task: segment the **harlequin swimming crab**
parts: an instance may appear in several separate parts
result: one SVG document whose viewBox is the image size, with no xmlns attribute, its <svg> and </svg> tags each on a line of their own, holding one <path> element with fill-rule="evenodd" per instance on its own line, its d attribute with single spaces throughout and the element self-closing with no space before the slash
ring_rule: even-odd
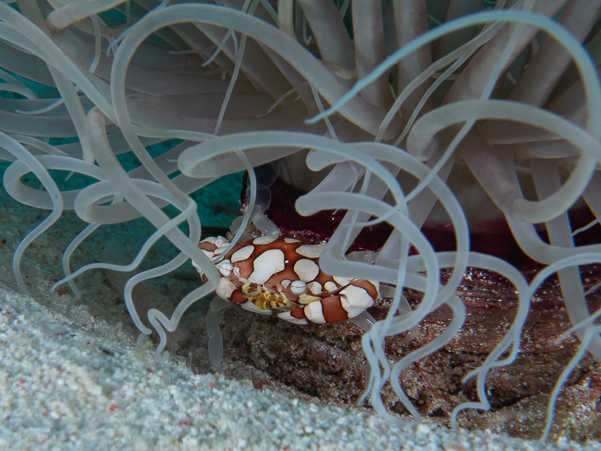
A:
<svg viewBox="0 0 601 451">
<path fill-rule="evenodd" d="M 200 242 L 198 246 L 211 260 L 218 260 L 216 265 L 221 277 L 216 293 L 219 297 L 250 311 L 268 315 L 276 314 L 280 318 L 296 324 L 321 324 L 343 321 L 356 317 L 373 305 L 379 296 L 379 283 L 361 279 L 351 279 L 328 275 L 320 269 L 319 260 L 323 246 L 303 237 L 270 235 L 251 239 L 238 244 L 225 254 L 221 256 L 230 242 L 224 237 L 210 237 Z M 196 268 L 206 282 L 202 269 L 195 264 Z"/>
</svg>

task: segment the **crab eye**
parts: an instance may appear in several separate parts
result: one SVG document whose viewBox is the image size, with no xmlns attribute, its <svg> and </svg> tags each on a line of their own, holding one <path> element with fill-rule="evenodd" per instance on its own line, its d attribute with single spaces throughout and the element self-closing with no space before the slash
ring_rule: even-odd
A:
<svg viewBox="0 0 601 451">
<path fill-rule="evenodd" d="M 234 268 L 232 264 L 230 262 L 226 261 L 222 261 L 216 265 L 216 267 L 223 276 L 228 277 L 231 273 Z"/>
<path fill-rule="evenodd" d="M 297 294 L 301 294 L 305 292 L 306 290 L 306 283 L 301 280 L 294 280 L 290 285 L 290 289 L 292 293 Z"/>
</svg>

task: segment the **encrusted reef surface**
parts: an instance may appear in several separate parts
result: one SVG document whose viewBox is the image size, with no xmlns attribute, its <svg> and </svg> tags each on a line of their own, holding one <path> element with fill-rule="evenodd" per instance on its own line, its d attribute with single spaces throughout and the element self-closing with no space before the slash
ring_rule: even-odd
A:
<svg viewBox="0 0 601 451">
<path fill-rule="evenodd" d="M 362 329 L 349 323 L 308 326 L 297 326 L 280 320 L 247 313 L 238 309 L 229 309 L 221 321 L 225 351 L 224 370 L 226 375 L 234 377 L 248 376 L 257 387 L 268 386 L 280 388 L 284 385 L 332 403 L 354 403 L 364 390 L 366 364 L 361 345 Z M 557 344 L 557 339 L 569 326 L 557 282 L 551 278 L 541 287 L 532 301 L 531 312 L 524 327 L 520 353 L 513 364 L 490 371 L 487 381 L 487 392 L 493 409 L 488 412 L 469 410 L 459 415 L 459 425 L 471 429 L 489 429 L 524 438 L 539 438 L 544 424 L 550 392 L 575 351 L 579 341 L 570 337 Z M 462 382 L 464 376 L 479 366 L 507 331 L 516 312 L 517 303 L 513 287 L 495 274 L 470 269 L 463 282 L 459 294 L 467 307 L 468 318 L 460 333 L 444 348 L 408 367 L 402 374 L 402 386 L 423 415 L 446 425 L 450 424 L 450 412 L 459 403 L 477 399 L 475 378 Z M 601 422 L 599 398 L 601 394 L 601 366 L 591 357 L 586 357 L 571 375 L 557 404 L 553 436 L 566 436 L 579 441 L 601 438 Z M 391 362 L 421 347 L 442 332 L 450 320 L 450 312 L 443 308 L 427 316 L 417 331 L 413 331 L 408 344 L 405 335 L 391 337 L 386 340 L 386 350 Z M 202 324 L 185 322 L 190 333 L 180 353 L 192 352 L 192 368 L 196 373 L 210 372 Z M 383 400 L 390 409 L 402 416 L 408 414 L 388 385 L 383 393 Z M 388 301 L 384 300 L 369 312 L 379 320 L 386 314 Z M 590 280 L 598 279 L 600 267 L 588 268 Z M 406 292 L 409 302 L 417 302 L 415 293 Z M 590 309 L 599 308 L 601 299 L 595 298 Z M 247 363 L 260 372 L 240 366 L 240 362 Z"/>
</svg>

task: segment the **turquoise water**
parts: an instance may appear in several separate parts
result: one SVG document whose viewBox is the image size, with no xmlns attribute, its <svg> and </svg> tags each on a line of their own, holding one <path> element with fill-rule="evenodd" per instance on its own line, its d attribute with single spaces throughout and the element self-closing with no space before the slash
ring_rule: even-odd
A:
<svg viewBox="0 0 601 451">
<path fill-rule="evenodd" d="M 232 221 L 235 217 L 240 215 L 240 192 L 242 188 L 242 172 L 222 177 L 208 185 L 191 194 L 198 206 L 198 214 L 204 227 L 229 228 Z M 67 171 L 49 171 L 58 186 L 61 190 L 80 189 L 94 183 L 95 179 L 75 173 L 70 177 Z M 126 170 L 130 170 L 139 165 L 137 159 L 130 154 L 119 155 L 119 158 Z M 40 183 L 32 173 L 22 178 L 23 183 L 33 188 L 40 188 Z M 155 157 L 172 147 L 164 144 L 161 151 L 157 150 L 155 145 L 151 152 Z M 0 161 L 0 178 L 4 176 L 4 172 L 11 162 Z M 167 213 L 175 212 L 174 208 L 166 207 Z"/>
<path fill-rule="evenodd" d="M 240 214 L 240 206 L 239 202 L 242 185 L 242 172 L 225 176 L 190 195 L 198 205 L 198 213 L 203 227 L 224 228 L 229 228 L 233 219 Z M 60 190 L 80 189 L 94 183 L 95 179 L 78 174 L 70 174 L 65 171 L 49 171 Z M 56 98 L 60 97 L 56 88 L 47 86 L 21 77 L 16 74 L 9 72 L 13 77 L 18 79 L 37 94 L 41 98 Z M 182 141 L 174 139 L 146 147 L 149 153 L 154 159 Z M 126 171 L 130 171 L 141 164 L 132 152 L 116 156 Z M 22 181 L 27 185 L 34 188 L 38 188 L 40 184 L 36 177 L 31 174 L 23 177 Z M 48 141 L 52 146 L 77 142 L 78 138 L 68 138 L 58 139 L 52 138 Z M 0 97 L 11 98 L 24 98 L 23 96 L 10 92 L 4 92 L 0 91 Z M 3 176 L 10 162 L 0 161 L 0 180 Z M 171 216 L 175 214 L 175 209 L 166 207 L 166 212 Z M 177 172 L 169 176 L 173 178 L 181 173 Z"/>
</svg>

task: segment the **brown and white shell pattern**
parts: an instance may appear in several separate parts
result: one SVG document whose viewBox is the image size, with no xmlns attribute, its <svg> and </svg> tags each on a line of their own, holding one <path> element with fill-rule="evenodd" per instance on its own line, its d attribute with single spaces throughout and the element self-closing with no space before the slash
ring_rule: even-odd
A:
<svg viewBox="0 0 601 451">
<path fill-rule="evenodd" d="M 297 237 L 272 235 L 252 239 L 236 245 L 215 264 L 222 277 L 216 292 L 222 298 L 249 310 L 264 314 L 277 313 L 283 319 L 300 324 L 334 322 L 343 321 L 356 316 L 372 305 L 378 297 L 378 283 L 360 279 L 348 279 L 330 276 L 320 269 L 319 260 L 323 246 L 303 237 Z M 199 247 L 211 258 L 220 255 L 229 243 L 224 237 L 211 237 L 199 243 Z"/>
</svg>

